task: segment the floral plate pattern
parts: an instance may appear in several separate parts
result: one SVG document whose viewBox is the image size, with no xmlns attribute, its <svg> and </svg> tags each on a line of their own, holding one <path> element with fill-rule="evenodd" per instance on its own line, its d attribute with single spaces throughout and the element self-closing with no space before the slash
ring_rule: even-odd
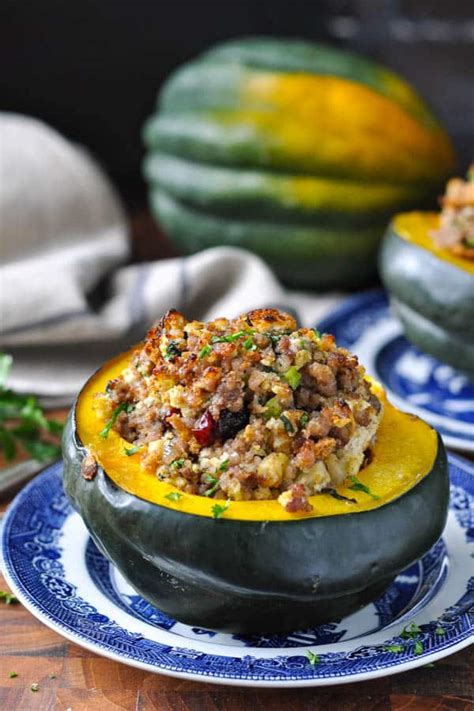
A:
<svg viewBox="0 0 474 711">
<path fill-rule="evenodd" d="M 278 635 L 238 636 L 184 625 L 169 618 L 140 597 L 96 548 L 78 514 L 73 511 L 62 490 L 61 462 L 50 466 L 34 479 L 14 500 L 5 518 L 1 539 L 2 567 L 8 583 L 23 604 L 40 620 L 67 638 L 104 656 L 151 671 L 190 679 L 237 685 L 281 687 L 314 686 L 351 682 L 399 672 L 435 661 L 469 644 L 474 634 L 474 466 L 450 454 L 451 497 L 449 518 L 443 537 L 421 560 L 404 570 L 378 600 L 351 616 L 320 627 Z M 403 636 L 403 629 L 414 622 L 420 627 L 415 639 Z"/>
<path fill-rule="evenodd" d="M 338 345 L 348 348 L 357 354 L 369 373 L 383 384 L 392 403 L 401 409 L 412 412 L 427 421 L 440 432 L 446 445 L 467 452 L 474 452 L 474 385 L 462 374 L 417 349 L 404 338 L 401 325 L 391 313 L 387 297 L 383 290 L 371 290 L 350 298 L 329 314 L 318 325 L 319 330 L 334 334 Z"/>
</svg>

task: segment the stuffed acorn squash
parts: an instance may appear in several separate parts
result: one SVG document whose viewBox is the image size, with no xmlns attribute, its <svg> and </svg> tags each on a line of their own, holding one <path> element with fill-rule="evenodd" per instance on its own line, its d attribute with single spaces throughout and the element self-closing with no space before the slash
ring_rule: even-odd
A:
<svg viewBox="0 0 474 711">
<path fill-rule="evenodd" d="M 392 408 L 379 387 L 368 381 L 355 356 L 336 346 L 332 337 L 309 329 L 298 329 L 292 317 L 273 310 L 262 310 L 228 321 L 222 318 L 208 324 L 187 320 L 175 311 L 166 315 L 141 346 L 109 362 L 88 381 L 72 409 L 64 434 L 64 487 L 72 503 L 81 514 L 95 542 L 141 595 L 170 616 L 192 625 L 243 633 L 297 629 L 346 616 L 379 595 L 397 573 L 427 551 L 442 533 L 447 513 L 448 481 L 445 449 L 437 433 L 421 420 Z"/>
<path fill-rule="evenodd" d="M 396 216 L 386 232 L 380 256 L 380 267 L 382 279 L 390 295 L 391 305 L 401 321 L 408 340 L 425 352 L 467 374 L 470 378 L 474 378 L 474 174 L 471 170 L 470 179 L 466 182 L 456 179 L 449 181 L 441 214 L 424 212 L 404 213 Z"/>
</svg>

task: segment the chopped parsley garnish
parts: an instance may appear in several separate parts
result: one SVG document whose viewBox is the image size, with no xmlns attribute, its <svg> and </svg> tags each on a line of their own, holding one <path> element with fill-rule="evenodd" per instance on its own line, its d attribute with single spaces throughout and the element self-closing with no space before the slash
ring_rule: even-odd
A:
<svg viewBox="0 0 474 711">
<path fill-rule="evenodd" d="M 178 492 L 172 491 L 163 497 L 172 502 L 176 502 L 179 501 L 182 496 L 183 495 Z"/>
<path fill-rule="evenodd" d="M 210 345 L 208 344 L 204 345 L 199 352 L 199 358 L 202 359 L 211 353 L 212 349 Z"/>
<path fill-rule="evenodd" d="M 243 343 L 244 348 L 249 351 L 255 351 L 257 348 L 256 344 L 253 343 L 253 336 L 249 335 L 245 340 Z"/>
<path fill-rule="evenodd" d="M 327 493 L 332 497 L 337 500 L 346 501 L 353 503 L 357 503 L 357 500 L 353 498 L 347 497 L 338 493 L 335 489 L 328 489 L 324 492 Z"/>
<path fill-rule="evenodd" d="M 224 505 L 217 504 L 217 503 L 212 506 L 212 514 L 214 519 L 219 519 L 228 509 L 230 505 L 230 500 L 228 499 L 225 503 Z"/>
<path fill-rule="evenodd" d="M 284 378 L 294 391 L 299 385 L 301 381 L 301 375 L 295 366 L 291 366 L 283 375 Z"/>
<path fill-rule="evenodd" d="M 35 693 L 35 692 L 39 691 L 39 684 L 37 683 L 33 683 L 30 688 L 31 691 Z"/>
<path fill-rule="evenodd" d="M 129 413 L 134 409 L 134 405 L 126 402 L 122 402 L 115 408 L 110 418 L 107 422 L 105 426 L 100 433 L 100 437 L 104 439 L 108 437 L 110 431 L 114 425 L 117 420 L 118 416 L 123 412 Z"/>
<path fill-rule="evenodd" d="M 229 464 L 229 460 L 227 459 L 223 460 L 217 469 L 217 472 L 226 471 L 228 468 Z"/>
<path fill-rule="evenodd" d="M 265 417 L 268 419 L 273 418 L 277 418 L 281 415 L 282 409 L 280 403 L 276 395 L 266 402 L 265 407 Z"/>
<path fill-rule="evenodd" d="M 294 433 L 294 428 L 291 422 L 286 416 L 282 414 L 280 417 L 281 422 L 282 421 L 286 431 L 290 434 Z"/>
<path fill-rule="evenodd" d="M 423 644 L 420 640 L 416 640 L 418 641 L 415 641 L 413 649 L 415 655 L 421 655 L 423 652 Z"/>
<path fill-rule="evenodd" d="M 310 419 L 308 414 L 307 413 L 303 413 L 300 418 L 300 424 L 301 426 L 305 426 L 308 423 L 309 419 Z"/>
<path fill-rule="evenodd" d="M 126 456 L 131 456 L 135 454 L 139 451 L 140 451 L 141 447 L 139 444 L 128 449 L 125 446 L 124 448 L 124 452 Z"/>
<path fill-rule="evenodd" d="M 184 466 L 185 460 L 184 458 L 174 460 L 171 464 L 171 468 L 175 470 L 180 469 Z"/>
<path fill-rule="evenodd" d="M 419 634 L 422 631 L 420 627 L 414 623 L 409 626 L 408 625 L 404 627 L 402 632 L 399 636 L 403 639 L 416 639 Z"/>
<path fill-rule="evenodd" d="M 435 629 L 435 634 L 439 636 L 444 636 L 446 633 L 445 629 L 443 627 L 439 626 Z"/>
<path fill-rule="evenodd" d="M 210 474 L 205 474 L 204 479 L 205 483 L 211 484 L 211 488 L 210 488 L 204 492 L 204 496 L 208 497 L 212 496 L 219 487 L 219 479 Z"/>
<path fill-rule="evenodd" d="M 18 599 L 14 594 L 4 590 L 0 590 L 0 600 L 4 600 L 5 604 L 10 604 L 17 603 Z"/>
<path fill-rule="evenodd" d="M 15 671 L 11 671 L 11 673 L 10 671 L 8 675 L 9 677 L 10 678 L 14 678 L 18 677 L 18 675 Z"/>
<path fill-rule="evenodd" d="M 389 645 L 384 647 L 384 650 L 395 654 L 400 653 L 404 651 L 404 646 L 400 644 L 392 644 L 394 645 Z"/>
<path fill-rule="evenodd" d="M 170 361 L 177 357 L 181 355 L 181 352 L 176 342 L 172 340 L 167 346 L 166 351 L 166 355 L 165 353 L 164 359 Z"/>
<path fill-rule="evenodd" d="M 17 453 L 17 445 L 21 445 L 30 455 L 34 459 L 41 462 L 51 460 L 59 457 L 61 453 L 59 442 L 55 441 L 62 433 L 63 425 L 55 420 L 48 419 L 34 396 L 20 394 L 8 389 L 5 385 L 12 363 L 12 357 L 7 354 L 0 353 L 0 447 L 7 462 L 12 461 Z M 46 434 L 46 440 L 42 438 Z"/>
<path fill-rule="evenodd" d="M 308 650 L 307 649 L 306 656 L 310 665 L 313 666 L 317 665 L 320 661 L 320 657 L 316 654 L 312 652 Z"/>
<path fill-rule="evenodd" d="M 314 329 L 312 329 L 316 337 L 319 339 L 321 338 L 321 334 L 318 329 L 312 328 Z"/>
<path fill-rule="evenodd" d="M 378 501 L 380 498 L 379 496 L 374 494 L 370 491 L 369 487 L 360 482 L 356 476 L 350 476 L 351 484 L 348 488 L 355 491 L 361 491 L 365 493 L 373 499 Z"/>
</svg>

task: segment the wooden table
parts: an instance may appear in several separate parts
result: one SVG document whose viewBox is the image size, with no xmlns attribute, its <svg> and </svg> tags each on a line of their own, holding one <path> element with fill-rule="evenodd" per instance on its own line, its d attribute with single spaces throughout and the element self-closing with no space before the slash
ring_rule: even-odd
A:
<svg viewBox="0 0 474 711">
<path fill-rule="evenodd" d="M 315 689 L 287 690 L 246 689 L 186 681 L 142 671 L 98 656 L 66 640 L 43 625 L 19 604 L 7 605 L 0 602 L 0 711 L 51 711 L 55 710 L 87 711 L 121 709 L 128 711 L 257 711 L 322 711 L 376 711 L 395 710 L 424 711 L 428 709 L 466 711 L 473 708 L 473 683 L 474 661 L 473 647 L 466 649 L 437 663 L 432 667 L 425 667 L 401 674 L 361 683 Z M 132 221 L 135 260 L 172 256 L 173 250 L 157 232 L 146 212 L 138 212 Z M 0 589 L 6 589 L 5 581 L 0 574 Z M 31 691 L 32 684 L 38 684 L 38 692 Z M 0 506 L 2 511 L 8 506 L 6 500 Z M 9 678 L 9 672 L 16 672 L 16 678 Z"/>
</svg>

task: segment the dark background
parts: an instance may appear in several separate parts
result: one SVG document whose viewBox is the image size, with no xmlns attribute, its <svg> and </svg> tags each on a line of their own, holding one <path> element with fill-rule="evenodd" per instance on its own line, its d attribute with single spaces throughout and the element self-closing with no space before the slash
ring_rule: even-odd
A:
<svg viewBox="0 0 474 711">
<path fill-rule="evenodd" d="M 474 97 L 474 1 L 466 0 L 324 0 L 277 2 L 242 0 L 187 1 L 183 0 L 40 0 L 36 1 L 3 0 L 0 11 L 1 109 L 38 116 L 72 139 L 89 147 L 107 169 L 129 201 L 145 202 L 145 187 L 139 174 L 142 151 L 140 128 L 153 107 L 158 88 L 171 69 L 216 42 L 243 35 L 263 34 L 323 40 L 354 49 L 380 60 L 401 73 L 417 87 L 444 122 L 454 139 L 463 170 L 474 156 L 473 135 Z"/>
</svg>

